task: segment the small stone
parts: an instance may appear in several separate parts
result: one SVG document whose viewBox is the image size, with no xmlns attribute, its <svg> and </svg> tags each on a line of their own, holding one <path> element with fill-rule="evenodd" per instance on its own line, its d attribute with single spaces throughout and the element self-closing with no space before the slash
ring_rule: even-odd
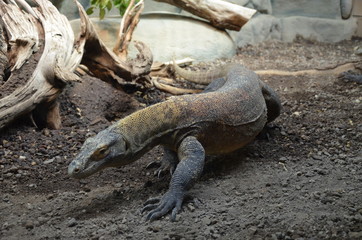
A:
<svg viewBox="0 0 362 240">
<path fill-rule="evenodd" d="M 328 171 L 324 169 L 316 168 L 315 167 L 314 171 L 321 175 L 327 175 L 328 173 Z"/>
<path fill-rule="evenodd" d="M 53 163 L 55 159 L 53 158 L 48 160 L 47 160 L 42 163 L 47 164 Z"/>
<path fill-rule="evenodd" d="M 8 222 L 4 222 L 2 226 L 3 229 L 7 229 L 9 227 L 9 223 Z"/>
<path fill-rule="evenodd" d="M 156 232 L 154 233 L 159 232 L 162 230 L 162 226 L 160 225 L 156 225 L 152 227 L 152 232 Z"/>
<path fill-rule="evenodd" d="M 282 233 L 280 232 L 278 232 L 274 235 L 276 235 L 277 239 L 282 239 L 286 236 Z"/>
<path fill-rule="evenodd" d="M 248 231 L 250 235 L 255 235 L 257 231 L 257 227 L 253 226 L 249 228 Z"/>
<path fill-rule="evenodd" d="M 324 158 L 322 156 L 315 154 L 311 157 L 315 160 L 321 160 Z"/>
<path fill-rule="evenodd" d="M 187 207 L 190 212 L 194 212 L 195 210 L 195 208 L 193 204 L 189 203 L 188 205 L 187 203 Z"/>
<path fill-rule="evenodd" d="M 203 225 L 210 225 L 212 221 L 211 220 L 209 217 L 204 217 L 202 220 Z"/>
<path fill-rule="evenodd" d="M 43 134 L 46 136 L 50 136 L 50 132 L 49 129 L 45 128 L 43 131 Z"/>
<path fill-rule="evenodd" d="M 280 157 L 279 160 L 279 162 L 285 163 L 287 160 L 287 158 L 285 157 Z"/>
<path fill-rule="evenodd" d="M 25 228 L 28 229 L 33 229 L 34 227 L 34 223 L 31 221 L 29 220 L 25 222 Z"/>
<path fill-rule="evenodd" d="M 349 237 L 352 239 L 362 239 L 362 231 L 358 232 L 349 232 Z"/>
<path fill-rule="evenodd" d="M 288 181 L 287 180 L 283 180 L 281 184 L 281 186 L 285 188 L 286 187 L 288 186 Z"/>
<path fill-rule="evenodd" d="M 72 218 L 68 221 L 67 226 L 69 227 L 73 227 L 77 225 L 77 222 L 75 218 Z"/>
</svg>

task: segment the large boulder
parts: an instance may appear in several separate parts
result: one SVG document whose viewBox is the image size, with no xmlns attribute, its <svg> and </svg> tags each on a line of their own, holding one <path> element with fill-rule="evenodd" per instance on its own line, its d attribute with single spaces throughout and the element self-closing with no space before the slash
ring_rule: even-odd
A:
<svg viewBox="0 0 362 240">
<path fill-rule="evenodd" d="M 298 36 L 303 36 L 304 38 L 318 41 L 323 42 L 338 42 L 347 39 L 351 39 L 354 34 L 356 30 L 357 25 L 355 19 L 343 20 L 318 18 L 302 17 L 295 16 L 297 17 L 293 17 L 281 18 L 281 22 L 282 30 L 281 40 L 288 42 L 292 41 Z"/>
<path fill-rule="evenodd" d="M 154 57 L 154 61 L 158 61 L 162 62 L 169 61 L 174 57 L 178 59 L 189 57 L 199 61 L 211 61 L 215 59 L 232 57 L 236 51 L 236 47 L 232 39 L 226 31 L 217 29 L 205 22 L 200 20 L 175 14 L 154 13 L 152 14 L 146 14 L 142 15 L 133 35 L 133 40 L 143 41 L 151 50 Z M 91 18 L 101 39 L 105 42 L 106 46 L 112 49 L 115 43 L 120 22 L 120 18 L 107 18 L 101 21 L 97 18 Z M 75 32 L 79 32 L 79 20 L 72 20 L 71 24 Z M 129 56 L 134 57 L 137 52 L 131 44 Z"/>
<path fill-rule="evenodd" d="M 306 39 L 314 40 L 322 42 L 336 42 L 352 38 L 357 28 L 357 23 L 355 19 L 351 18 L 347 20 L 322 18 L 316 18 L 299 16 L 287 17 L 277 17 L 270 15 L 264 15 L 260 14 L 253 18 L 238 32 L 230 32 L 231 35 L 238 47 L 241 47 L 250 44 L 256 44 L 266 40 L 272 39 L 286 42 L 290 42 L 294 40 L 298 37 L 302 37 Z"/>
<path fill-rule="evenodd" d="M 341 19 L 340 2 L 342 0 L 300 0 L 296 1 L 284 0 L 272 0 L 273 15 L 279 17 L 299 16 L 319 18 Z"/>
</svg>

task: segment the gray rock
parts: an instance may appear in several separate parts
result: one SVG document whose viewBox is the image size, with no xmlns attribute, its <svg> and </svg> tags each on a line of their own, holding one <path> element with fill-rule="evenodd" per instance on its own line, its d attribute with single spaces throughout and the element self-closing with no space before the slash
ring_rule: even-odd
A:
<svg viewBox="0 0 362 240">
<path fill-rule="evenodd" d="M 357 24 L 355 19 L 345 20 L 338 20 L 318 18 L 300 17 L 290 17 L 281 19 L 282 31 L 282 36 L 281 40 L 286 42 L 290 42 L 294 40 L 297 36 L 301 36 L 305 38 L 322 42 L 338 42 L 347 39 L 351 39 L 353 35 L 357 28 Z"/>
<path fill-rule="evenodd" d="M 271 14 L 272 12 L 272 7 L 271 0 L 230 0 L 229 2 L 243 6 L 255 9 L 258 11 L 262 13 Z"/>
<path fill-rule="evenodd" d="M 156 12 L 165 12 L 176 13 L 180 13 L 181 11 L 181 9 L 172 5 L 166 3 L 158 2 L 157 2 L 153 0 L 145 0 L 144 3 L 145 3 L 143 13 Z"/>
<path fill-rule="evenodd" d="M 238 47 L 242 47 L 249 44 L 253 45 L 267 40 L 274 39 L 281 40 L 281 34 L 282 28 L 280 19 L 270 15 L 260 14 L 252 18 L 249 22 L 245 24 L 239 32 L 231 31 L 229 32 L 231 36 L 234 40 Z"/>
<path fill-rule="evenodd" d="M 300 36 L 306 39 L 324 42 L 337 42 L 348 39 L 351 39 L 357 28 L 357 24 L 356 20 L 352 18 L 348 20 L 341 20 L 321 18 L 304 17 L 300 16 L 286 17 L 278 18 L 274 16 L 259 14 L 251 19 L 239 32 L 229 32 L 239 48 L 248 45 L 253 45 L 268 40 L 277 40 L 285 42 L 291 42 Z"/>
<path fill-rule="evenodd" d="M 341 19 L 340 4 L 340 0 L 300 0 L 296 1 L 284 0 L 273 0 L 272 3 L 273 15 L 278 17 L 301 16 L 317 18 Z"/>
<path fill-rule="evenodd" d="M 79 14 L 78 9 L 74 2 L 75 1 L 63 0 L 51 0 L 52 3 L 58 8 L 59 12 L 63 14 L 69 19 L 74 19 L 79 18 Z M 89 3 L 91 1 L 87 0 L 78 0 L 79 3 L 86 9 L 90 6 Z"/>
<path fill-rule="evenodd" d="M 261 13 L 270 14 L 272 14 L 272 7 L 271 0 L 253 0 L 252 2 L 254 7 L 253 8 L 257 10 Z"/>
<path fill-rule="evenodd" d="M 33 229 L 34 227 L 34 222 L 30 220 L 27 220 L 24 225 L 25 225 L 25 228 L 28 229 Z"/>
<path fill-rule="evenodd" d="M 67 226 L 69 227 L 73 227 L 77 225 L 77 220 L 74 218 L 72 218 L 68 221 Z"/>
<path fill-rule="evenodd" d="M 349 234 L 348 234 L 351 239 L 362 239 L 362 231 L 358 232 L 349 232 Z"/>
<path fill-rule="evenodd" d="M 141 41 L 145 43 L 150 47 L 153 54 L 154 61 L 158 61 L 163 62 L 172 60 L 173 57 L 177 58 L 184 58 L 189 57 L 199 61 L 211 61 L 214 59 L 232 57 L 236 51 L 236 47 L 233 41 L 227 32 L 216 29 L 208 24 L 204 22 L 191 18 L 183 16 L 170 14 L 147 14 L 142 16 L 140 21 L 136 28 L 133 36 L 133 40 Z M 101 32 L 100 37 L 109 48 L 112 49 L 116 40 L 116 36 L 119 26 L 120 18 L 108 18 L 100 21 L 96 18 L 91 18 L 98 32 Z M 72 20 L 71 24 L 75 33 L 79 32 L 79 20 Z M 129 57 L 135 57 L 138 52 L 131 43 Z"/>
</svg>

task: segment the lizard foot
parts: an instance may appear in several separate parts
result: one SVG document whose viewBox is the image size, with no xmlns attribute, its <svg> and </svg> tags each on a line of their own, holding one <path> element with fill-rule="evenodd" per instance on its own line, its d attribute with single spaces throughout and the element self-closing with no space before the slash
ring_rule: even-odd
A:
<svg viewBox="0 0 362 240">
<path fill-rule="evenodd" d="M 158 177 L 159 179 L 162 175 L 163 177 L 167 171 L 169 171 L 171 176 L 175 170 L 177 165 L 177 163 L 172 163 L 169 161 L 161 160 L 163 161 L 157 162 L 159 161 L 154 161 L 150 163 L 146 166 L 146 170 L 147 169 L 158 167 L 157 170 L 154 171 L 154 175 Z"/>
<path fill-rule="evenodd" d="M 277 128 L 280 132 L 281 128 L 279 126 L 271 125 L 266 125 L 263 129 L 257 136 L 256 138 L 260 140 L 272 141 L 270 140 L 272 139 L 271 134 L 272 136 L 274 132 Z"/>
<path fill-rule="evenodd" d="M 157 219 L 165 215 L 172 210 L 171 215 L 171 221 L 175 221 L 177 213 L 181 210 L 181 208 L 183 201 L 184 197 L 184 193 L 182 192 L 170 190 L 166 192 L 162 198 L 151 198 L 145 202 L 145 205 L 142 210 L 142 213 L 146 211 L 151 211 L 146 215 L 146 220 L 152 221 Z"/>
</svg>

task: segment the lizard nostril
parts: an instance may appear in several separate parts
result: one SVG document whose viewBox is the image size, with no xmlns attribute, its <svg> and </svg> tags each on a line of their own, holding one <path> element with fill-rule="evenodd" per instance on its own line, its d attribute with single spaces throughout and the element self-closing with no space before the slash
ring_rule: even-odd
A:
<svg viewBox="0 0 362 240">
<path fill-rule="evenodd" d="M 77 173 L 81 170 L 77 167 L 75 169 L 74 167 L 74 172 Z"/>
</svg>

